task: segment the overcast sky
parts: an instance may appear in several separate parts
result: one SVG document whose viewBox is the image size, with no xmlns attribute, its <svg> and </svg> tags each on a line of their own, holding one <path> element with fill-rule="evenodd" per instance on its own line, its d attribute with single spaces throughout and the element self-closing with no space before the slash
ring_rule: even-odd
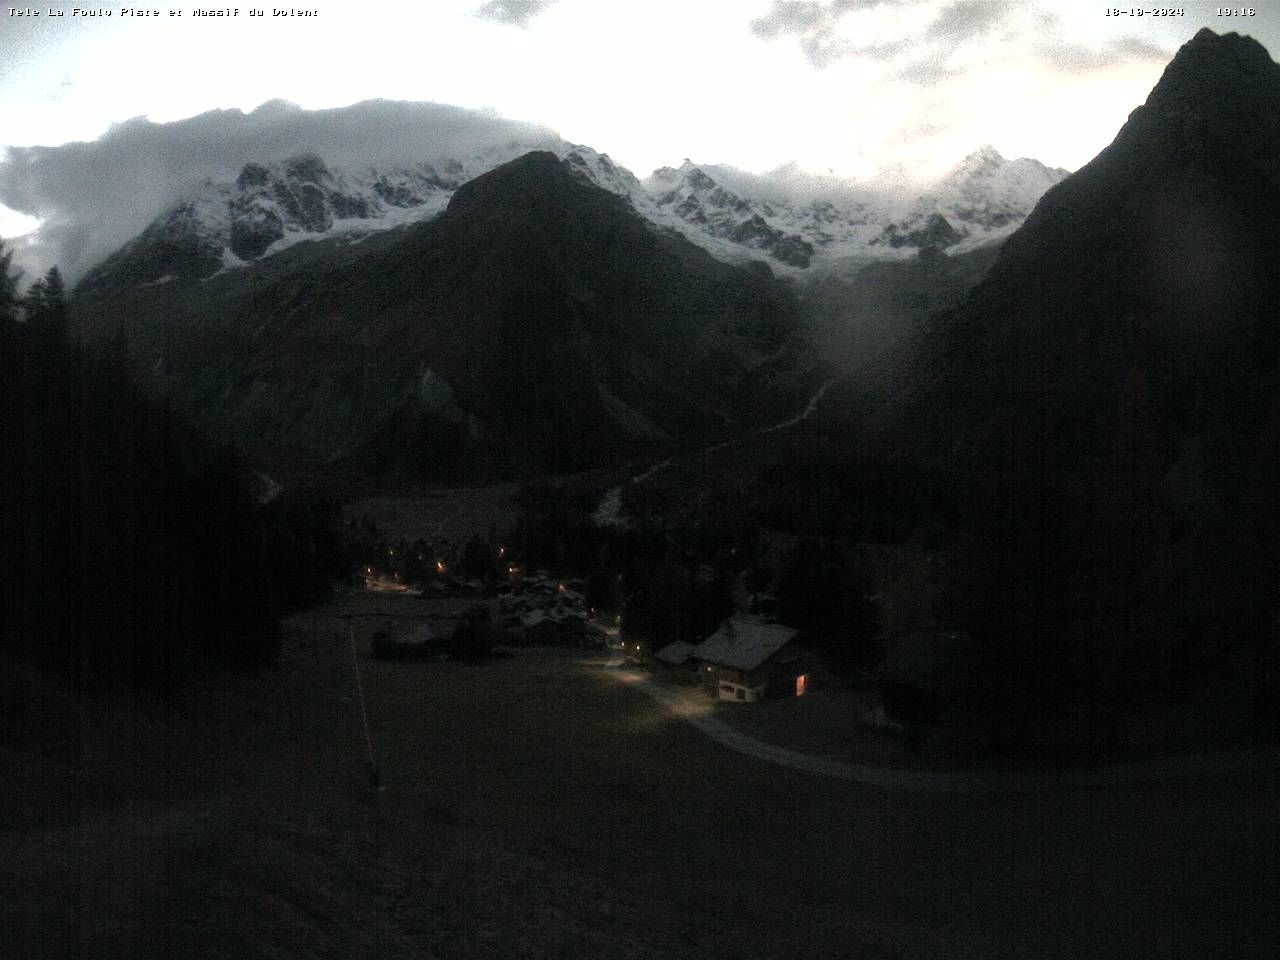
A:
<svg viewBox="0 0 1280 960">
<path fill-rule="evenodd" d="M 190 4 L 161 4 L 158 18 L 125 17 L 115 5 L 111 17 L 73 17 L 71 4 L 54 3 L 66 16 L 15 17 L 0 9 L 0 147 L 52 146 L 100 139 L 117 125 L 115 148 L 40 151 L 40 161 L 91 183 L 63 182 L 69 195 L 135 189 L 140 178 L 170 176 L 149 156 L 131 156 L 121 143 L 146 151 L 160 141 L 137 135 L 139 117 L 160 125 L 216 109 L 249 111 L 274 98 L 315 110 L 376 98 L 453 104 L 545 127 L 607 153 L 640 176 L 686 158 L 762 172 L 793 162 L 808 171 L 861 178 L 934 176 L 986 142 L 1010 157 L 1028 156 L 1074 170 L 1102 149 L 1149 91 L 1173 52 L 1202 26 L 1249 33 L 1276 50 L 1280 5 L 1259 4 L 1257 18 L 1218 19 L 1213 3 L 1189 3 L 1184 18 L 1107 17 L 1102 3 L 1004 0 L 476 0 L 360 4 L 312 0 L 315 18 L 268 17 L 197 18 Z M 60 212 L 48 182 L 39 190 L 23 190 L 14 178 L 32 176 L 32 152 L 24 151 L 25 172 L 0 162 L 0 236 L 13 236 Z M 181 153 L 164 161 L 200 163 L 199 127 L 189 127 Z"/>
</svg>

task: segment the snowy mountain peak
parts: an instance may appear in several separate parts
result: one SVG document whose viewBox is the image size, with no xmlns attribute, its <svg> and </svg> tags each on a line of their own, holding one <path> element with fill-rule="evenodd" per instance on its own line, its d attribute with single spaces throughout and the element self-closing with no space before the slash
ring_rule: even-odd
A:
<svg viewBox="0 0 1280 960">
<path fill-rule="evenodd" d="M 563 161 L 575 175 L 606 190 L 629 198 L 644 192 L 639 180 L 627 169 L 614 163 L 607 154 L 599 153 L 591 148 L 583 145 L 571 145 L 562 157 Z"/>
<path fill-rule="evenodd" d="M 809 266 L 814 254 L 813 243 L 796 230 L 797 217 L 767 200 L 749 198 L 727 186 L 701 166 L 686 158 L 679 168 L 664 167 L 654 171 L 644 184 L 652 202 L 660 212 L 660 219 L 723 259 L 731 260 L 759 259 L 762 253 L 778 267 L 802 270 Z"/>
<path fill-rule="evenodd" d="M 965 157 L 952 171 L 952 175 L 965 171 L 978 171 L 984 169 L 998 168 L 1008 162 L 1000 152 L 993 146 L 989 144 L 985 144 Z"/>
<path fill-rule="evenodd" d="M 1067 176 L 1069 172 L 1060 168 L 1051 168 L 1035 160 L 1026 158 L 1009 161 L 992 147 L 988 145 L 964 158 L 942 178 L 932 192 L 940 196 L 956 193 L 983 193 L 998 194 L 1007 200 L 1033 204 L 1051 186 Z"/>
<path fill-rule="evenodd" d="M 919 197 L 906 214 L 888 225 L 876 242 L 896 248 L 905 247 L 951 249 L 958 252 L 1003 238 L 1018 228 L 1048 189 L 1069 175 L 1068 171 L 1025 158 L 1009 161 L 990 145 L 985 145 L 964 158 L 926 194 Z"/>
</svg>

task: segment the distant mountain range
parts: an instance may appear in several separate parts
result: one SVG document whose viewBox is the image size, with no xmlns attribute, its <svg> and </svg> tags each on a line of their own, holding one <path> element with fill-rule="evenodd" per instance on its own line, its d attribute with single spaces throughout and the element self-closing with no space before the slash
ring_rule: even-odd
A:
<svg viewBox="0 0 1280 960">
<path fill-rule="evenodd" d="M 918 253 L 960 252 L 1006 236 L 1020 224 L 1045 188 L 1066 174 L 1025 159 L 1010 163 L 988 147 L 967 159 L 929 195 L 904 204 L 867 191 L 794 201 L 780 182 L 720 167 L 663 168 L 645 182 L 590 148 L 561 143 L 539 152 L 515 136 L 412 165 L 332 164 L 313 152 L 263 164 L 249 159 L 230 182 L 208 181 L 86 274 L 77 286 L 77 315 L 91 340 L 123 331 L 145 380 L 199 424 L 251 450 L 285 451 L 408 479 L 459 479 L 564 470 L 725 437 L 792 413 L 822 374 L 805 345 L 797 296 L 772 278 L 813 276 L 840 262 L 914 261 Z"/>
<path fill-rule="evenodd" d="M 456 186 L 447 171 L 354 181 L 302 160 L 277 168 L 248 167 L 217 208 L 239 211 L 241 218 L 182 217 L 176 230 L 199 224 L 204 246 L 171 242 L 169 227 L 152 229 L 84 279 L 76 298 L 76 314 L 90 339 L 122 335 L 146 381 L 196 422 L 252 451 L 297 454 L 403 480 L 455 480 L 571 471 L 640 454 L 714 442 L 799 409 L 819 376 L 805 356 L 794 295 L 764 269 L 723 264 L 673 230 L 654 229 L 621 195 L 598 187 L 574 162 L 544 151 L 529 153 Z M 322 225 L 381 219 L 445 200 L 440 216 L 355 238 L 319 234 Z M 265 255 L 228 270 L 229 246 Z M 320 236 L 316 243 L 287 245 L 292 236 Z"/>
<path fill-rule="evenodd" d="M 565 143 L 529 153 L 518 137 L 464 158 L 396 167 L 335 167 L 316 154 L 244 166 L 233 182 L 205 184 L 84 277 L 77 295 L 78 314 L 97 336 L 123 320 L 140 367 L 184 410 L 249 446 L 288 446 L 323 459 L 363 458 L 407 475 L 431 475 L 454 460 L 487 475 L 533 468 L 577 469 L 594 459 L 733 433 L 802 394 L 819 364 L 804 357 L 802 311 L 818 311 L 825 344 L 897 390 L 905 449 L 965 471 L 986 456 L 1001 417 L 1033 416 L 1062 446 L 1064 472 L 1090 462 L 1069 452 L 1103 434 L 1135 369 L 1166 406 L 1169 481 L 1185 500 L 1219 501 L 1203 451 L 1212 423 L 1240 422 L 1235 404 L 1271 395 L 1253 371 L 1269 370 L 1268 286 L 1275 129 L 1266 52 L 1252 40 L 1203 32 L 1186 46 L 1110 147 L 1075 176 L 983 147 L 923 196 L 896 204 L 869 192 L 798 200 L 779 182 L 689 162 L 640 180 L 602 153 Z M 1227 106 L 1212 106 L 1206 84 L 1242 75 L 1250 85 Z M 963 300 L 930 324 L 924 347 L 909 365 L 906 326 Z M 1209 343 L 1223 384 L 1210 389 L 1185 378 L 1210 361 L 1192 355 Z M 778 275 L 817 279 L 797 291 L 773 280 Z M 436 448 L 430 470 L 405 450 Z M 863 267 L 826 282 L 840 262 Z"/>
<path fill-rule="evenodd" d="M 626 199 L 636 213 L 657 227 L 678 233 L 726 262 L 764 261 L 777 271 L 799 275 L 840 259 L 875 260 L 907 258 L 923 248 L 961 252 L 1007 236 L 1025 219 L 1043 192 L 1068 174 L 1031 160 L 1008 161 L 986 146 L 963 161 L 927 194 L 908 204 L 865 189 L 825 199 L 792 200 L 767 177 L 753 179 L 729 168 L 684 163 L 679 169 L 663 168 L 644 181 L 589 147 L 563 144 L 555 152 L 577 176 Z M 515 140 L 475 155 L 395 167 L 338 167 L 311 153 L 272 163 L 247 162 L 232 182 L 209 182 L 158 217 L 141 234 L 88 273 L 81 282 L 87 289 L 105 284 L 166 282 L 170 278 L 199 279 L 273 255 L 301 241 L 340 237 L 353 241 L 369 234 L 439 215 L 461 184 L 533 148 Z"/>
</svg>

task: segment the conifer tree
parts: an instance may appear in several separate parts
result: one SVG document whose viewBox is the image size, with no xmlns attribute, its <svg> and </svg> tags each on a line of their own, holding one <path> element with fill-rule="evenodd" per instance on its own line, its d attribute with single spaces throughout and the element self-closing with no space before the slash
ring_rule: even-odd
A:
<svg viewBox="0 0 1280 960">
<path fill-rule="evenodd" d="M 32 283 L 22 301 L 27 321 L 46 341 L 59 344 L 66 342 L 68 310 L 65 294 L 65 285 L 58 269 L 55 265 L 41 278 Z"/>
<path fill-rule="evenodd" d="M 16 320 L 16 310 L 18 303 L 16 288 L 18 274 L 10 273 L 10 265 L 13 251 L 7 251 L 2 240 L 0 240 L 0 319 Z"/>
<path fill-rule="evenodd" d="M 65 324 L 67 313 L 67 307 L 65 285 L 58 267 L 55 265 L 49 269 L 44 278 L 46 293 L 46 307 L 50 312 L 51 320 Z"/>
<path fill-rule="evenodd" d="M 46 297 L 45 280 L 41 278 L 34 281 L 28 288 L 21 301 L 24 316 L 26 321 L 34 326 L 43 320 L 43 310 Z"/>
</svg>

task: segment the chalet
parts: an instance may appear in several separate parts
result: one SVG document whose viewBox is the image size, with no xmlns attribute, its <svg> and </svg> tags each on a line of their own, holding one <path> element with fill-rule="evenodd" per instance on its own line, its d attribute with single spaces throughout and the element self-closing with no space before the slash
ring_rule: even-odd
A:
<svg viewBox="0 0 1280 960">
<path fill-rule="evenodd" d="M 700 663 L 691 656 L 695 646 L 685 641 L 674 641 L 658 650 L 654 655 L 654 661 L 660 671 L 688 682 L 697 682 L 700 670 Z"/>
<path fill-rule="evenodd" d="M 584 627 L 583 645 L 591 649 L 601 649 L 605 648 L 609 636 L 608 631 L 597 623 L 589 620 Z"/>
<path fill-rule="evenodd" d="M 783 607 L 782 603 L 778 598 L 766 593 L 754 593 L 751 598 L 750 612 L 769 622 L 775 622 L 781 616 Z"/>
<path fill-rule="evenodd" d="M 690 654 L 694 649 L 694 645 L 684 641 L 675 641 L 659 649 L 654 655 L 655 659 L 664 667 L 676 668 L 686 666 L 690 661 Z"/>
<path fill-rule="evenodd" d="M 704 681 L 712 693 L 721 700 L 756 701 L 771 696 L 798 695 L 803 692 L 805 680 L 801 667 L 799 651 L 793 643 L 798 633 L 795 629 L 750 616 L 733 616 L 712 634 L 689 651 L 689 657 L 701 665 Z"/>
<path fill-rule="evenodd" d="M 522 639 L 525 644 L 532 645 L 546 645 L 555 643 L 558 639 L 559 631 L 558 625 L 541 609 L 528 611 L 519 615 L 518 619 L 523 635 Z"/>
<path fill-rule="evenodd" d="M 557 639 L 562 643 L 571 643 L 579 646 L 583 644 L 585 636 L 586 612 L 577 608 L 561 605 L 555 605 L 546 611 L 547 618 L 557 626 Z"/>
</svg>

